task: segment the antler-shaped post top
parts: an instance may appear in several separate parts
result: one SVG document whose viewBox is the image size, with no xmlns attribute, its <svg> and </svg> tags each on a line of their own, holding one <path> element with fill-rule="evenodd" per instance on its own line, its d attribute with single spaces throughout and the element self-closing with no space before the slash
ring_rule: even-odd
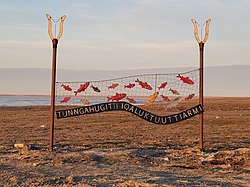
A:
<svg viewBox="0 0 250 187">
<path fill-rule="evenodd" d="M 201 39 L 200 39 L 198 35 L 198 29 L 197 24 L 199 25 L 195 19 L 191 19 L 192 22 L 194 26 L 194 33 L 195 39 L 196 39 L 198 43 L 202 43 L 205 44 L 208 38 L 209 34 L 209 24 L 211 23 L 211 19 L 208 19 L 205 24 L 206 24 L 205 31 L 205 36 L 202 41 Z"/>
<path fill-rule="evenodd" d="M 66 17 L 66 15 L 64 15 L 59 19 L 61 19 L 60 23 L 60 27 L 59 34 L 58 33 L 57 37 L 53 36 L 52 31 L 52 21 L 50 20 L 53 20 L 51 16 L 48 14 L 46 14 L 46 16 L 48 20 L 48 33 L 51 39 L 51 40 L 55 39 L 59 40 L 61 37 L 63 33 L 63 22 L 65 21 Z"/>
</svg>

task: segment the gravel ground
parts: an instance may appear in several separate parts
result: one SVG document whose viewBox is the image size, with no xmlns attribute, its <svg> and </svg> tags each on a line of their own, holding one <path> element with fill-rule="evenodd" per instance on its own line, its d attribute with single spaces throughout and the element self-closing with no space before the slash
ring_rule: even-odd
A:
<svg viewBox="0 0 250 187">
<path fill-rule="evenodd" d="M 220 98 L 211 97 L 205 98 L 204 117 L 204 152 L 199 150 L 199 116 L 171 125 L 158 125 L 152 124 L 124 111 L 102 113 L 55 120 L 55 147 L 53 152 L 48 152 L 49 136 L 49 107 L 0 107 L 0 186 L 250 186 L 250 98 Z M 160 104 L 143 109 L 161 115 L 165 112 Z M 179 112 L 189 104 L 185 104 L 176 108 L 171 112 Z M 23 144 L 21 148 L 16 148 L 13 144 Z"/>
</svg>

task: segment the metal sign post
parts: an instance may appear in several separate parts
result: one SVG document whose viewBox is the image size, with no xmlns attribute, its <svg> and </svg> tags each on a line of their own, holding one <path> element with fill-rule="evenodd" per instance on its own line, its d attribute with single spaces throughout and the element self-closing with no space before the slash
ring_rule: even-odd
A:
<svg viewBox="0 0 250 187">
<path fill-rule="evenodd" d="M 66 18 L 66 16 L 65 15 L 60 18 L 61 22 L 60 23 L 60 30 L 58 36 L 55 38 L 52 33 L 52 20 L 54 21 L 51 17 L 50 15 L 46 14 L 46 16 L 48 20 L 48 33 L 52 41 L 53 46 L 52 65 L 52 71 L 51 90 L 51 100 L 50 119 L 50 143 L 49 150 L 52 151 L 53 151 L 54 137 L 54 124 L 55 106 L 55 92 L 56 74 L 56 64 L 57 46 L 58 42 L 62 35 L 63 31 L 63 23 Z"/>
<path fill-rule="evenodd" d="M 200 80 L 199 91 L 199 104 L 201 104 L 203 108 L 204 106 L 204 102 L 203 98 L 204 88 L 203 80 L 204 76 L 203 63 L 204 65 L 203 60 L 204 46 L 208 38 L 209 34 L 209 25 L 211 21 L 211 19 L 208 19 L 204 25 L 202 25 L 203 27 L 206 23 L 205 34 L 205 36 L 203 40 L 202 41 L 199 39 L 198 32 L 197 24 L 200 26 L 195 19 L 193 19 L 191 20 L 194 26 L 194 34 L 195 38 L 197 41 L 199 45 L 200 55 L 200 75 L 199 82 Z M 199 142 L 199 147 L 202 152 L 203 149 L 203 128 L 204 118 L 203 113 L 200 113 L 199 116 L 200 133 Z M 201 39 L 202 37 L 202 30 L 201 32 Z"/>
</svg>

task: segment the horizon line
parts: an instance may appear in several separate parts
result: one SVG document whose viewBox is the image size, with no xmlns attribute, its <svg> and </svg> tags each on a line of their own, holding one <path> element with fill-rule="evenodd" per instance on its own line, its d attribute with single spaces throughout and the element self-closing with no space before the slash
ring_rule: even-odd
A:
<svg viewBox="0 0 250 187">
<path fill-rule="evenodd" d="M 164 68 L 168 69 L 179 68 L 195 68 L 195 67 L 196 66 L 172 66 L 170 67 L 156 67 L 150 68 L 152 67 L 144 68 L 127 69 L 113 69 L 109 70 L 95 69 L 88 69 L 84 70 L 74 69 L 58 68 L 57 69 L 57 70 L 61 70 L 76 71 L 128 71 L 141 70 L 156 69 L 160 69 Z M 6 67 L 4 68 L 0 68 L 0 70 L 7 69 L 30 69 L 28 70 L 35 69 L 41 69 L 45 70 L 50 69 L 52 68 L 36 67 L 25 67 L 27 68 L 21 67 Z M 226 65 L 205 65 L 205 67 L 222 67 L 239 66 L 250 66 L 250 64 L 237 64 L 239 65 L 233 64 L 234 65 L 228 64 L 224 64 Z M 200 67 L 196 67 L 197 68 L 199 68 Z"/>
</svg>

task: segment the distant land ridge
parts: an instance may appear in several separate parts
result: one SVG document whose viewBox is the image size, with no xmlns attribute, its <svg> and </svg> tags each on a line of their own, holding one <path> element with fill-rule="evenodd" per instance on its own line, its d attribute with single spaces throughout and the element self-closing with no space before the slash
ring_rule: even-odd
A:
<svg viewBox="0 0 250 187">
<path fill-rule="evenodd" d="M 209 66 L 204 68 L 205 70 L 204 77 L 205 75 L 205 96 L 241 96 L 250 97 L 250 88 L 249 84 L 250 78 L 250 65 L 233 65 L 231 66 Z M 50 93 L 51 73 L 51 69 L 45 69 L 31 68 L 27 69 L 23 68 L 5 68 L 0 70 L 0 82 L 1 80 L 0 94 L 12 94 L 49 95 Z M 126 76 L 141 75 L 141 74 L 170 73 L 180 73 L 192 70 L 197 69 L 197 67 L 179 67 L 175 68 L 159 68 L 147 69 L 125 70 L 105 70 L 101 71 L 95 70 L 91 71 L 87 70 L 72 70 L 58 69 L 57 74 L 57 81 L 86 81 L 105 80 L 113 78 L 118 78 Z"/>
</svg>

